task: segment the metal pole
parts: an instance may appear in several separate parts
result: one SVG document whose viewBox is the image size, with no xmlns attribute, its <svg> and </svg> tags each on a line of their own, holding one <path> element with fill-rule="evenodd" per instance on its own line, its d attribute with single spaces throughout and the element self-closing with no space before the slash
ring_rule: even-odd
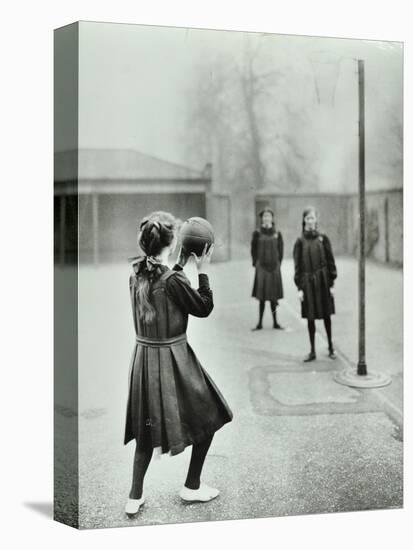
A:
<svg viewBox="0 0 413 550">
<path fill-rule="evenodd" d="M 365 345 L 365 230 L 365 98 L 364 75 L 364 61 L 358 60 L 358 91 L 359 113 L 359 355 L 356 374 L 353 365 L 349 368 L 337 372 L 334 377 L 335 381 L 346 386 L 364 388 L 376 388 L 386 386 L 391 383 L 391 378 L 387 374 L 380 372 L 367 372 Z"/>
<path fill-rule="evenodd" d="M 92 212 L 93 234 L 93 261 L 95 265 L 98 265 L 99 259 L 99 196 L 96 194 L 92 194 Z"/>
<path fill-rule="evenodd" d="M 389 229 L 389 200 L 387 196 L 385 199 L 384 207 L 385 225 L 385 260 L 387 264 L 390 260 L 390 250 Z"/>
<path fill-rule="evenodd" d="M 60 216 L 59 239 L 59 260 L 61 265 L 64 265 L 65 261 L 65 252 L 66 238 L 65 234 L 66 228 L 66 197 L 63 193 L 60 197 Z"/>
<path fill-rule="evenodd" d="M 357 368 L 357 375 L 367 375 L 366 355 L 365 346 L 365 236 L 365 154 L 365 94 L 364 71 L 364 60 L 358 60 L 358 89 L 359 111 L 359 358 Z"/>
</svg>

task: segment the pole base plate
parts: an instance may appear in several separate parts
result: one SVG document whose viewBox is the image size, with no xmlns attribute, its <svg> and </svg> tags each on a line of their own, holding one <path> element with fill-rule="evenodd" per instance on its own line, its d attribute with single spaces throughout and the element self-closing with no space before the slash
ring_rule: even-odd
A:
<svg viewBox="0 0 413 550">
<path fill-rule="evenodd" d="M 334 374 L 334 380 L 343 385 L 358 388 L 377 388 L 387 386 L 392 382 L 391 377 L 383 373 L 371 372 L 370 371 L 365 375 L 358 375 L 356 371 L 351 369 L 344 369 Z"/>
</svg>

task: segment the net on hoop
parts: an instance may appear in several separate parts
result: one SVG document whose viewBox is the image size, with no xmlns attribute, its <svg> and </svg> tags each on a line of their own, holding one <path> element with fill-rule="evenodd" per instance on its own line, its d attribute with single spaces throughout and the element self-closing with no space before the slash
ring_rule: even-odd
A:
<svg viewBox="0 0 413 550">
<path fill-rule="evenodd" d="M 318 104 L 334 106 L 337 84 L 340 71 L 340 66 L 341 58 L 333 53 L 326 51 L 317 51 L 312 53 L 308 57 L 311 65 L 314 81 L 315 96 Z"/>
</svg>

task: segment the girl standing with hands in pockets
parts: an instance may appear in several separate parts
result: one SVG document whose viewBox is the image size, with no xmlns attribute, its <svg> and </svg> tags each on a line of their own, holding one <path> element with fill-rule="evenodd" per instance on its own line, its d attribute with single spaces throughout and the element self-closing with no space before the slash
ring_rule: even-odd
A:
<svg viewBox="0 0 413 550">
<path fill-rule="evenodd" d="M 295 243 L 293 254 L 295 269 L 294 281 L 298 289 L 298 293 L 301 304 L 301 316 L 307 319 L 309 336 L 311 348 L 309 353 L 303 361 L 308 362 L 316 359 L 315 340 L 315 320 L 323 319 L 328 341 L 328 356 L 332 359 L 336 359 L 332 338 L 331 315 L 335 313 L 334 293 L 333 288 L 337 273 L 332 247 L 328 236 L 317 231 L 317 213 L 315 207 L 309 206 L 304 211 L 302 217 L 302 233 Z"/>
<path fill-rule="evenodd" d="M 218 490 L 200 482 L 200 478 L 205 459 L 215 432 L 232 419 L 232 412 L 213 381 L 201 365 L 186 338 L 188 316 L 207 317 L 213 309 L 213 297 L 207 273 L 214 247 L 205 248 L 201 258 L 193 255 L 199 276 L 199 289 L 194 290 L 182 270 L 188 259 L 181 249 L 177 264 L 170 270 L 166 264 L 177 243 L 176 219 L 167 212 L 154 212 L 144 219 L 139 228 L 138 243 L 145 255 L 133 259 L 133 271 L 129 282 L 136 341 L 130 369 L 128 398 L 124 444 L 135 439 L 136 445 L 131 488 L 125 511 L 130 518 L 137 513 L 144 502 L 143 489 L 144 478 L 155 448 L 171 455 L 179 454 L 188 446 L 192 445 L 192 453 L 186 480 L 179 494 L 182 500 L 189 502 L 206 502 L 218 496 Z"/>
</svg>

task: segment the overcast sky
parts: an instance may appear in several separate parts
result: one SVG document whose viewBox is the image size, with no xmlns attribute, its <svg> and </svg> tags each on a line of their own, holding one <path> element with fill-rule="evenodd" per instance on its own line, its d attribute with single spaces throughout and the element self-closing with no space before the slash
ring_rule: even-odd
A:
<svg viewBox="0 0 413 550">
<path fill-rule="evenodd" d="M 81 22 L 80 27 L 79 89 L 79 147 L 133 149 L 179 163 L 185 163 L 185 147 L 182 139 L 187 113 L 187 94 L 192 82 L 195 67 L 202 60 L 228 54 L 236 58 L 241 55 L 245 33 L 117 24 Z M 402 112 L 402 46 L 396 43 L 274 35 L 254 34 L 249 36 L 253 44 L 260 42 L 262 50 L 274 60 L 274 66 L 291 72 L 291 81 L 302 71 L 312 71 L 311 54 L 320 50 L 341 58 L 336 85 L 336 106 L 343 111 L 353 112 L 356 105 L 356 81 L 355 65 L 351 58 L 358 57 L 366 59 L 366 102 L 370 121 L 374 121 L 388 104 Z M 57 142 L 57 150 L 64 149 L 66 145 L 63 138 Z M 293 94 L 308 94 L 308 90 L 291 89 Z"/>
</svg>

